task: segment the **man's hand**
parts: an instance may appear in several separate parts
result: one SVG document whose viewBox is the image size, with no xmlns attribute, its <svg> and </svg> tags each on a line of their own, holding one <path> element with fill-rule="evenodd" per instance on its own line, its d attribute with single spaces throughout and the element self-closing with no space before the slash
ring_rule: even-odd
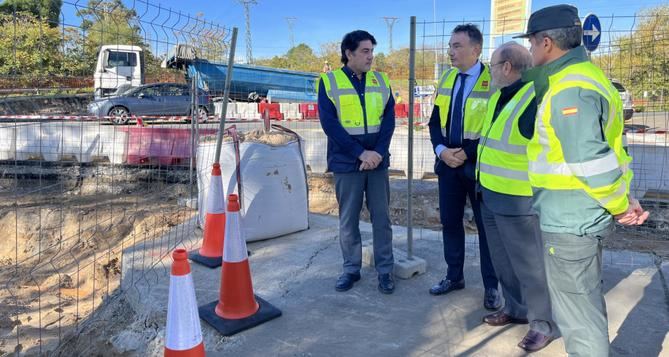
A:
<svg viewBox="0 0 669 357">
<path fill-rule="evenodd" d="M 463 161 L 463 162 L 467 160 L 467 156 L 464 150 L 460 148 L 461 149 L 455 149 L 455 151 L 453 154 L 455 157 Z"/>
<path fill-rule="evenodd" d="M 649 212 L 644 210 L 641 206 L 638 200 L 630 196 L 628 199 L 629 203 L 627 211 L 623 213 L 616 215 L 615 218 L 620 224 L 627 225 L 641 225 L 646 221 L 649 216 Z"/>
<path fill-rule="evenodd" d="M 378 153 L 372 150 L 366 150 L 358 157 L 362 162 L 360 166 L 360 171 L 365 170 L 372 170 L 376 168 L 382 161 L 382 156 Z"/>
<path fill-rule="evenodd" d="M 440 154 L 440 159 L 450 167 L 452 168 L 456 168 L 462 165 L 466 159 L 466 156 L 461 148 L 454 149 L 452 148 L 448 148 L 443 150 Z"/>
</svg>

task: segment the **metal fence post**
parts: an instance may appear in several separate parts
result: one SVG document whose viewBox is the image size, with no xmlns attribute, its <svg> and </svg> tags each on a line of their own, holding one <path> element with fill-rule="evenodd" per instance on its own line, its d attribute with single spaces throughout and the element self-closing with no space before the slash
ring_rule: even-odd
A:
<svg viewBox="0 0 669 357">
<path fill-rule="evenodd" d="M 225 128 L 225 122 L 227 114 L 227 106 L 229 97 L 230 87 L 234 63 L 235 50 L 236 46 L 238 30 L 237 27 L 233 27 L 231 42 L 228 60 L 227 72 L 225 78 L 224 96 L 223 97 L 222 109 L 220 121 L 215 154 L 214 159 L 214 163 L 220 163 L 221 147 L 222 149 L 223 132 Z"/>
<path fill-rule="evenodd" d="M 408 144 L 407 189 L 407 257 L 410 261 L 413 257 L 413 235 L 412 212 L 412 194 L 413 172 L 413 139 L 414 107 L 415 68 L 416 36 L 416 17 L 412 16 L 410 20 L 410 41 L 409 64 L 409 84 L 408 82 L 409 100 L 408 127 Z"/>
</svg>

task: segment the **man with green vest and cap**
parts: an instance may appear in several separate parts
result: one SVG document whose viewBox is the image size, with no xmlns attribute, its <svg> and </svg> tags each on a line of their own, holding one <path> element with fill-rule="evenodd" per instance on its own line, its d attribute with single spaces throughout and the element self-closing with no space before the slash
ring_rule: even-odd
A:
<svg viewBox="0 0 669 357">
<path fill-rule="evenodd" d="M 534 193 L 534 206 L 539 212 L 546 272 L 554 319 L 565 340 L 566 351 L 571 356 L 609 356 L 609 347 L 607 314 L 602 288 L 602 242 L 614 229 L 614 221 L 626 225 L 640 225 L 647 219 L 648 214 L 630 194 L 629 189 L 633 174 L 629 167 L 631 158 L 624 152 L 622 134 L 624 125 L 620 96 L 601 69 L 591 63 L 585 50 L 581 45 L 582 29 L 577 9 L 569 5 L 557 5 L 544 8 L 533 13 L 528 21 L 527 32 L 519 37 L 528 37 L 535 67 L 523 74 L 523 81 L 533 81 L 538 105 L 534 136 L 528 144 L 529 178 Z"/>
<path fill-rule="evenodd" d="M 344 66 L 339 69 L 322 74 L 319 85 L 318 106 L 321 125 L 327 137 L 327 158 L 328 170 L 334 174 L 336 196 L 339 206 L 339 235 L 343 258 L 343 273 L 336 282 L 335 289 L 341 292 L 349 290 L 361 278 L 362 248 L 359 226 L 360 214 L 364 200 L 369 211 L 373 229 L 373 251 L 375 268 L 378 274 L 378 290 L 385 294 L 392 294 L 395 287 L 392 275 L 394 264 L 392 245 L 392 233 L 389 210 L 389 148 L 395 125 L 394 103 L 389 79 L 385 73 L 371 71 L 374 47 L 377 43 L 374 37 L 366 31 L 358 30 L 345 35 L 341 44 L 341 60 Z"/>
<path fill-rule="evenodd" d="M 477 177 L 477 190 L 481 203 L 481 212 L 493 265 L 500 283 L 505 302 L 503 309 L 484 317 L 482 321 L 492 326 L 504 326 L 510 324 L 530 324 L 530 329 L 518 346 L 529 352 L 538 351 L 548 345 L 558 333 L 553 324 L 551 307 L 545 273 L 538 216 L 532 208 L 532 190 L 528 177 L 527 145 L 533 134 L 537 109 L 533 83 L 521 81 L 521 73 L 532 66 L 532 56 L 526 48 L 515 42 L 507 42 L 492 53 L 490 68 L 493 87 L 498 89 L 490 98 L 478 148 Z"/>
<path fill-rule="evenodd" d="M 463 221 L 466 200 L 469 196 L 478 232 L 481 272 L 484 288 L 483 306 L 489 310 L 496 310 L 502 305 L 498 290 L 498 281 L 491 261 L 475 189 L 475 176 L 476 152 L 489 98 L 492 93 L 489 68 L 479 61 L 483 43 L 483 37 L 477 26 L 473 24 L 457 25 L 453 30 L 449 42 L 448 54 L 453 68 L 443 73 L 439 81 L 433 111 L 428 125 L 432 144 L 436 157 L 434 171 L 438 178 L 440 220 L 442 227 L 444 257 L 447 264 L 446 276 L 429 289 L 431 295 L 443 295 L 464 288 L 465 235 Z"/>
</svg>

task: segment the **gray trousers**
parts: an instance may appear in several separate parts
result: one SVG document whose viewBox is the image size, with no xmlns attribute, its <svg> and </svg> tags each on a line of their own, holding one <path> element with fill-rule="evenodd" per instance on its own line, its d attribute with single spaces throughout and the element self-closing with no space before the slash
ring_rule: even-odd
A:
<svg viewBox="0 0 669 357">
<path fill-rule="evenodd" d="M 360 271 L 362 263 L 362 249 L 359 225 L 360 215 L 364 198 L 369 211 L 373 229 L 373 243 L 374 261 L 376 269 L 379 274 L 393 273 L 392 229 L 389 213 L 389 202 L 390 198 L 388 170 L 378 170 L 364 171 L 349 173 L 334 173 L 336 197 L 339 204 L 339 230 L 340 241 L 344 263 L 343 268 L 344 273 L 350 273 L 354 274 Z"/>
<path fill-rule="evenodd" d="M 481 206 L 482 218 L 487 235 L 487 241 L 493 265 L 501 286 L 505 300 L 504 313 L 516 318 L 527 318 L 531 324 L 531 328 L 546 335 L 556 334 L 552 320 L 551 303 L 549 295 L 544 266 L 543 252 L 538 216 L 529 212 L 525 215 L 504 215 L 493 213 L 483 200 Z"/>
<path fill-rule="evenodd" d="M 561 234 L 542 232 L 544 243 L 544 253 L 549 290 L 553 305 L 553 312 L 555 320 L 564 338 L 566 351 L 571 356 L 577 356 L 604 357 L 609 355 L 608 321 L 602 287 L 602 240 L 611 230 L 607 230 L 599 234 L 580 236 L 569 234 Z"/>
</svg>

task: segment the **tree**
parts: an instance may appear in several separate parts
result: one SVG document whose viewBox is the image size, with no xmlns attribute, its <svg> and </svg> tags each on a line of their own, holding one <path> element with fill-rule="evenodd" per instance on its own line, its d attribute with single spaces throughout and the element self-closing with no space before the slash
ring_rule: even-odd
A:
<svg viewBox="0 0 669 357">
<path fill-rule="evenodd" d="M 342 65 L 341 62 L 341 57 L 340 42 L 328 42 L 320 45 L 320 56 L 321 66 L 327 61 L 331 68 L 334 69 L 338 68 Z"/>
<path fill-rule="evenodd" d="M 666 84 L 669 80 L 669 5 L 662 5 L 641 12 L 636 18 L 639 23 L 630 34 L 621 36 L 611 42 L 610 48 L 601 48 L 596 52 L 603 53 L 594 57 L 593 61 L 603 69 L 609 77 L 620 80 L 632 94 L 636 98 L 649 99 L 652 109 L 668 109 L 667 97 L 669 97 L 669 91 Z M 645 93 L 649 95 L 644 98 Z"/>
<path fill-rule="evenodd" d="M 11 14 L 18 12 L 24 12 L 32 14 L 37 18 L 46 21 L 49 27 L 57 27 L 60 22 L 60 16 L 62 5 L 62 0 L 5 0 L 0 6 L 0 13 Z"/>
<path fill-rule="evenodd" d="M 271 59 L 257 59 L 255 62 L 260 65 L 276 68 L 280 68 L 311 72 L 320 72 L 322 67 L 322 63 L 318 57 L 314 53 L 312 49 L 307 45 L 302 43 L 290 49 L 286 54 L 272 57 Z"/>
<path fill-rule="evenodd" d="M 45 20 L 39 20 L 29 13 L 18 13 L 14 15 L 0 14 L 0 74 L 7 75 L 22 75 L 43 76 L 56 74 L 60 73 L 63 62 L 62 49 L 62 37 L 58 28 L 50 27 Z"/>
<path fill-rule="evenodd" d="M 318 65 L 318 59 L 311 48 L 305 44 L 302 43 L 294 47 L 289 50 L 286 55 L 289 67 L 289 68 L 304 71 L 313 72 L 317 72 L 321 70 L 321 66 Z"/>
<path fill-rule="evenodd" d="M 79 52 L 80 60 L 88 65 L 90 71 L 92 71 L 97 60 L 97 53 L 102 45 L 112 45 L 117 44 L 141 46 L 145 51 L 145 57 L 147 65 L 147 72 L 152 68 L 157 66 L 158 62 L 149 52 L 148 46 L 142 41 L 141 29 L 138 23 L 135 11 L 126 7 L 121 0 L 89 0 L 88 7 L 80 10 L 76 14 L 82 18 L 81 29 L 83 34 L 78 38 L 79 42 L 75 46 Z"/>
</svg>

